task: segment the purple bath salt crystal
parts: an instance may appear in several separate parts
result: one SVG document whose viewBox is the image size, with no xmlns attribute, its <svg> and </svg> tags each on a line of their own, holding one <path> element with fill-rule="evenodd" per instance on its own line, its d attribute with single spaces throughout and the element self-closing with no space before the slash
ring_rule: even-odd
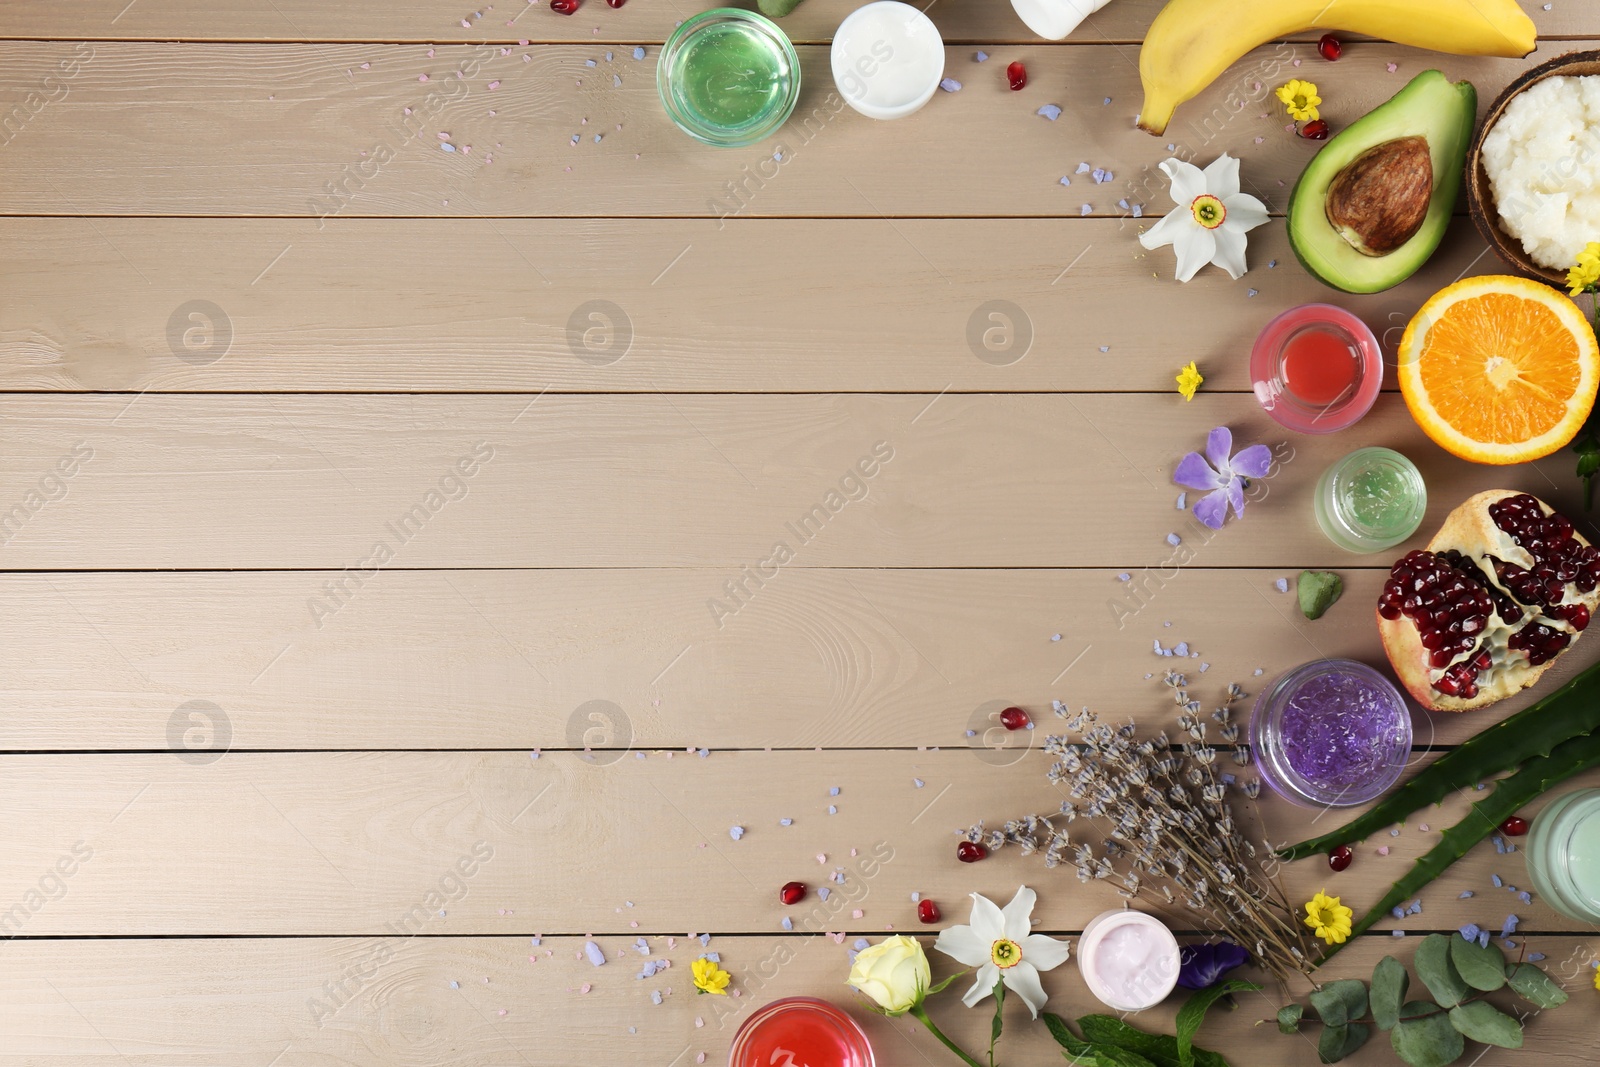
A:
<svg viewBox="0 0 1600 1067">
<path fill-rule="evenodd" d="M 1407 915 L 1405 910 L 1401 905 L 1396 905 L 1391 910 L 1391 914 L 1397 919 L 1403 919 Z"/>
<path fill-rule="evenodd" d="M 634 947 L 640 955 L 649 955 L 650 950 L 645 938 L 639 937 L 636 941 Z"/>
<path fill-rule="evenodd" d="M 598 967 L 603 966 L 607 961 L 604 953 L 594 941 L 590 940 L 585 942 L 584 951 L 588 960 L 593 966 Z"/>
<path fill-rule="evenodd" d="M 1529 962 L 1538 962 L 1546 959 L 1546 955 L 1538 952 L 1528 954 L 1526 958 Z"/>
<path fill-rule="evenodd" d="M 1180 492 L 1176 500 L 1175 506 L 1178 511 L 1186 510 L 1187 504 L 1187 492 Z"/>
<path fill-rule="evenodd" d="M 1466 941 L 1476 941 L 1482 929 L 1476 923 L 1469 923 L 1459 928 L 1459 932 Z"/>
<path fill-rule="evenodd" d="M 722 963 L 719 952 L 709 952 L 702 954 L 701 958 L 720 965 Z"/>
<path fill-rule="evenodd" d="M 870 947 L 870 942 L 864 938 L 859 938 L 853 942 L 853 948 L 858 951 L 862 951 Z"/>
<path fill-rule="evenodd" d="M 1457 899 L 1470 899 L 1474 897 L 1475 893 L 1471 889 L 1460 893 Z"/>
<path fill-rule="evenodd" d="M 647 961 L 643 966 L 639 974 L 636 975 L 636 980 L 648 978 L 655 976 L 658 967 L 654 961 Z"/>
<path fill-rule="evenodd" d="M 662 993 L 658 990 L 652 991 L 652 1004 L 659 1005 L 663 1003 Z"/>
<path fill-rule="evenodd" d="M 1506 850 L 1506 842 L 1498 835 L 1493 835 L 1492 840 L 1497 854 L 1505 854 Z"/>
<path fill-rule="evenodd" d="M 1283 593 L 1287 593 L 1289 590 L 1289 584 L 1286 578 L 1279 578 L 1275 581 L 1274 585 L 1278 592 Z"/>
<path fill-rule="evenodd" d="M 704 933 L 697 936 L 700 943 L 704 947 L 708 945 L 712 935 L 708 933 Z M 720 957 L 715 953 L 710 953 L 706 958 L 718 957 L 713 962 L 720 962 Z"/>
<path fill-rule="evenodd" d="M 1181 545 L 1181 538 L 1175 533 L 1169 533 L 1166 538 L 1167 543 L 1174 547 Z"/>
<path fill-rule="evenodd" d="M 736 841 L 741 839 L 745 832 L 742 826 L 735 825 L 730 827 L 729 834 L 732 839 Z"/>
<path fill-rule="evenodd" d="M 1491 882 L 1495 888 L 1502 888 L 1504 884 L 1502 878 L 1497 874 L 1491 874 Z"/>
<path fill-rule="evenodd" d="M 1057 120 L 1063 110 L 1058 105 L 1052 104 L 1046 104 L 1038 109 L 1037 114 L 1047 118 L 1048 120 L 1053 121 Z"/>
<path fill-rule="evenodd" d="M 1479 947 L 1487 947 L 1490 937 L 1490 931 L 1485 930 L 1479 933 L 1477 940 Z"/>
<path fill-rule="evenodd" d="M 1525 904 L 1531 904 L 1531 894 L 1527 891 L 1522 891 L 1517 894 L 1520 901 Z"/>
<path fill-rule="evenodd" d="M 974 61 L 980 63 L 986 61 L 989 57 L 987 53 L 980 50 L 974 54 Z"/>
<path fill-rule="evenodd" d="M 826 902 L 831 895 L 831 891 L 828 887 L 824 886 L 818 888 L 817 892 L 820 900 Z"/>
<path fill-rule="evenodd" d="M 1189 654 L 1189 648 L 1186 642 L 1179 642 L 1172 650 L 1173 654 L 1179 657 L 1187 658 Z"/>
<path fill-rule="evenodd" d="M 793 931 L 793 921 L 790 917 L 786 916 L 782 918 L 781 925 L 785 931 Z"/>
<path fill-rule="evenodd" d="M 939 85 L 941 89 L 949 93 L 959 92 L 963 88 L 962 83 L 952 78 L 946 77 L 940 81 Z"/>
<path fill-rule="evenodd" d="M 1501 933 L 1501 937 L 1507 937 L 1516 932 L 1520 919 L 1516 914 L 1509 914 L 1502 927 Z"/>
</svg>

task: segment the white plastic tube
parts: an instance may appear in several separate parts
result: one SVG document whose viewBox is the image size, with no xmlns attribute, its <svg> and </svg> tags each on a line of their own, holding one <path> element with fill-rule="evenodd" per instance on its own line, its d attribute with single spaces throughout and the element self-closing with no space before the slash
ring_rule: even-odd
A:
<svg viewBox="0 0 1600 1067">
<path fill-rule="evenodd" d="M 1041 37 L 1052 40 L 1060 40 L 1066 37 L 1090 15 L 1104 7 L 1111 0 L 1011 0 L 1013 7 L 1029 29 Z"/>
</svg>

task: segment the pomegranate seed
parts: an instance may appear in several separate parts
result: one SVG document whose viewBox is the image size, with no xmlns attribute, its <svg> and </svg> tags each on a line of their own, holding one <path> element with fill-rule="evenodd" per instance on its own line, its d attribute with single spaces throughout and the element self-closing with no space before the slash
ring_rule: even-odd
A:
<svg viewBox="0 0 1600 1067">
<path fill-rule="evenodd" d="M 936 902 L 926 898 L 919 901 L 916 911 L 919 921 L 925 924 L 933 924 L 939 922 L 942 917 L 942 913 Z"/>
<path fill-rule="evenodd" d="M 1007 730 L 1014 731 L 1026 728 L 1031 721 L 1030 717 L 1027 712 L 1019 707 L 1012 706 L 1005 709 L 999 713 L 999 721 Z"/>
<path fill-rule="evenodd" d="M 581 5 L 582 0 L 550 0 L 550 9 L 559 14 L 566 15 L 570 15 L 576 12 Z"/>
<path fill-rule="evenodd" d="M 1334 849 L 1328 856 L 1328 863 L 1331 869 L 1336 872 L 1341 872 L 1347 869 L 1352 863 L 1354 854 L 1350 846 L 1342 845 Z"/>
<path fill-rule="evenodd" d="M 1325 34 L 1319 39 L 1318 50 L 1323 58 L 1329 61 L 1336 61 L 1342 56 L 1342 43 L 1331 34 Z"/>
<path fill-rule="evenodd" d="M 784 905 L 793 905 L 798 903 L 806 897 L 807 887 L 804 883 L 797 881 L 790 881 L 782 886 L 780 890 L 780 899 Z"/>
<path fill-rule="evenodd" d="M 958 844 L 957 857 L 959 861 L 967 863 L 975 863 L 987 857 L 988 849 L 983 845 L 968 841 L 963 841 Z"/>
<path fill-rule="evenodd" d="M 1006 74 L 1011 91 L 1021 91 L 1027 84 L 1027 73 L 1024 64 L 1020 61 L 1014 61 L 1006 68 Z"/>
<path fill-rule="evenodd" d="M 1318 140 L 1325 140 L 1329 135 L 1329 127 L 1324 120 L 1318 119 L 1306 124 L 1301 130 L 1301 136 L 1307 139 Z M 553 3 L 560 0 L 552 0 Z"/>
<path fill-rule="evenodd" d="M 607 3 L 611 8 L 616 9 L 621 8 L 628 0 L 606 0 Z"/>
<path fill-rule="evenodd" d="M 1528 821 L 1518 816 L 1513 816 L 1508 818 L 1500 825 L 1500 829 L 1505 835 L 1514 837 L 1523 836 L 1528 832 L 1529 826 Z"/>
</svg>

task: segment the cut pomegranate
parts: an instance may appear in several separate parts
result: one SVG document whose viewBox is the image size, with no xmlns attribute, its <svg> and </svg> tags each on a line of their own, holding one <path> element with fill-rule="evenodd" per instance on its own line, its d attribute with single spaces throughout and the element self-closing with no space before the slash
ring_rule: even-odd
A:
<svg viewBox="0 0 1600 1067">
<path fill-rule="evenodd" d="M 1341 845 L 1334 849 L 1328 856 L 1328 862 L 1331 869 L 1336 872 L 1342 872 L 1350 866 L 1354 857 L 1353 851 L 1349 846 Z"/>
<path fill-rule="evenodd" d="M 1026 728 L 1031 720 L 1027 712 L 1021 707 L 1006 707 L 999 715 L 999 721 L 1008 731 L 1014 731 Z"/>
<path fill-rule="evenodd" d="M 1500 824 L 1500 830 L 1507 836 L 1515 837 L 1525 835 L 1530 827 L 1528 821 L 1519 816 L 1511 816 Z"/>
<path fill-rule="evenodd" d="M 1306 124 L 1300 131 L 1301 136 L 1307 139 L 1318 140 L 1328 139 L 1330 130 L 1325 120 L 1317 119 Z"/>
<path fill-rule="evenodd" d="M 798 903 L 806 897 L 807 887 L 804 883 L 797 881 L 790 881 L 782 886 L 780 890 L 780 899 L 784 905 L 793 905 Z"/>
<path fill-rule="evenodd" d="M 559 14 L 566 15 L 570 15 L 576 12 L 581 5 L 582 0 L 550 0 L 550 9 Z"/>
<path fill-rule="evenodd" d="M 1027 71 L 1022 61 L 1012 61 L 1005 70 L 1010 89 L 1014 91 L 1021 91 L 1027 84 Z"/>
<path fill-rule="evenodd" d="M 936 902 L 931 899 L 924 898 L 918 902 L 916 911 L 919 921 L 925 924 L 933 924 L 939 922 L 942 917 L 941 911 Z"/>
<path fill-rule="evenodd" d="M 1342 56 L 1342 43 L 1331 34 L 1325 34 L 1319 39 L 1318 50 L 1323 58 L 1329 61 L 1336 61 Z"/>
<path fill-rule="evenodd" d="M 1376 607 L 1380 632 L 1392 665 L 1412 696 L 1430 710 L 1465 710 L 1490 704 L 1533 684 L 1542 673 L 1588 627 L 1600 597 L 1600 552 L 1575 532 L 1572 522 L 1531 495 L 1501 490 L 1477 494 L 1451 513 L 1427 549 L 1410 552 L 1394 564 Z"/>
<path fill-rule="evenodd" d="M 987 857 L 988 849 L 983 845 L 969 841 L 963 841 L 958 844 L 957 857 L 961 862 L 970 863 L 977 862 Z"/>
</svg>

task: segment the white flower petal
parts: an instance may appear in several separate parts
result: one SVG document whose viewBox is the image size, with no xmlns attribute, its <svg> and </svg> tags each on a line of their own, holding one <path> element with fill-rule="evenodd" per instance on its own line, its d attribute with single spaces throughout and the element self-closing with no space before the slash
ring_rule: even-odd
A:
<svg viewBox="0 0 1600 1067">
<path fill-rule="evenodd" d="M 1226 218 L 1222 227 L 1248 231 L 1269 221 L 1270 217 L 1263 203 L 1253 195 L 1240 193 L 1222 199 L 1226 210 Z"/>
<path fill-rule="evenodd" d="M 981 894 L 972 893 L 973 907 L 970 920 L 972 932 L 987 945 L 1005 936 L 1004 917 L 1000 908 Z"/>
<path fill-rule="evenodd" d="M 991 960 L 992 939 L 986 940 L 979 937 L 970 926 L 952 926 L 940 932 L 933 947 L 937 950 L 952 957 L 965 966 L 974 967 Z"/>
<path fill-rule="evenodd" d="M 1067 941 L 1055 939 L 1042 934 L 1032 934 L 1022 941 L 1023 957 L 1025 962 L 1040 971 L 1051 970 L 1067 961 L 1070 955 L 1070 946 Z"/>
<path fill-rule="evenodd" d="M 1162 162 L 1159 167 L 1169 177 L 1171 194 L 1175 203 L 1186 210 L 1195 198 L 1207 191 L 1207 183 L 1204 175 L 1198 168 L 1174 157 Z M 1233 191 L 1237 193 L 1237 182 Z"/>
<path fill-rule="evenodd" d="M 1019 943 L 1029 936 L 1031 929 L 1031 913 L 1036 900 L 1036 893 L 1028 887 L 1021 886 L 1011 901 L 1002 910 L 1004 921 L 1004 931 L 1003 936 Z"/>
<path fill-rule="evenodd" d="M 1028 1005 L 1033 1017 L 1037 1018 L 1039 1010 L 1045 1005 L 1047 998 L 1039 979 L 1038 971 L 1024 960 L 1003 972 L 1003 980 L 1007 988 L 1021 997 Z"/>
<path fill-rule="evenodd" d="M 1204 266 L 1211 261 L 1216 251 L 1215 231 L 1196 226 L 1173 244 L 1177 255 L 1176 279 L 1181 282 L 1187 282 Z"/>
<path fill-rule="evenodd" d="M 1225 152 L 1206 167 L 1203 173 L 1206 192 L 1224 200 L 1240 193 L 1239 160 Z"/>
<path fill-rule="evenodd" d="M 963 1003 L 970 1008 L 979 1002 L 992 993 L 999 974 L 999 969 L 990 961 L 978 969 L 973 986 L 963 996 Z"/>
<path fill-rule="evenodd" d="M 1174 243 L 1184 231 L 1196 227 L 1190 209 L 1186 207 L 1178 207 L 1164 216 L 1149 229 L 1139 235 L 1139 242 L 1147 249 L 1154 249 Z"/>
<path fill-rule="evenodd" d="M 1236 281 L 1247 271 L 1246 252 L 1247 239 L 1244 232 L 1224 226 L 1212 231 L 1215 247 L 1211 261 L 1227 270 L 1230 276 Z"/>
</svg>

